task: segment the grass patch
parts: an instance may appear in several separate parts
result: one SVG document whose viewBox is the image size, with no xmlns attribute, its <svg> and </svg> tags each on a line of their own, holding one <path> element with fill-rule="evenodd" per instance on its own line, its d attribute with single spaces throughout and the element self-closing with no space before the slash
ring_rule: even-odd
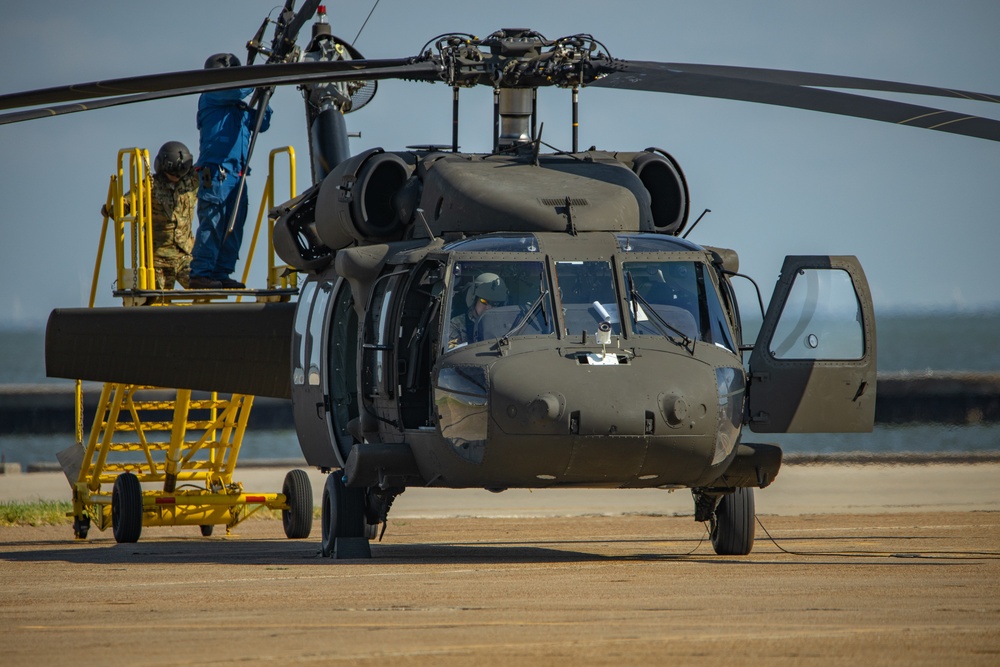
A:
<svg viewBox="0 0 1000 667">
<path fill-rule="evenodd" d="M 0 502 L 0 526 L 32 526 L 72 524 L 72 516 L 66 516 L 72 513 L 73 507 L 71 501 L 42 501 L 22 502 L 13 501 L 9 502 Z"/>
<path fill-rule="evenodd" d="M 282 521 L 282 511 L 264 507 L 256 511 L 248 518 L 251 520 L 257 519 L 264 520 L 273 520 Z M 321 507 L 314 507 L 312 515 L 314 519 L 321 519 Z"/>
</svg>

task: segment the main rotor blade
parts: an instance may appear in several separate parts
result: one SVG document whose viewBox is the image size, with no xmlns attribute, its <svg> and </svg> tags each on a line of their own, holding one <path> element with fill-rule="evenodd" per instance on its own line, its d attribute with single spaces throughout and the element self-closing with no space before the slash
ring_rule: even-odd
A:
<svg viewBox="0 0 1000 667">
<path fill-rule="evenodd" d="M 732 66 L 682 63 L 661 63 L 674 70 L 702 74 L 796 86 L 864 90 L 898 93 L 928 95 L 987 102 L 1000 103 L 1000 96 L 924 85 L 865 78 L 785 70 Z"/>
<path fill-rule="evenodd" d="M 755 79 L 749 79 L 680 70 L 666 63 L 634 61 L 615 61 L 621 69 L 591 84 L 592 87 L 641 90 L 753 102 L 844 115 L 953 133 L 1000 142 L 1000 121 L 933 108 L 829 90 Z"/>
<path fill-rule="evenodd" d="M 421 81 L 438 81 L 439 66 L 431 62 L 412 63 L 401 59 L 380 61 L 345 61 L 298 63 L 237 68 L 220 68 L 212 70 L 197 70 L 192 72 L 226 72 L 230 70 L 249 70 L 240 78 L 225 77 L 219 81 L 197 85 L 171 88 L 155 83 L 155 90 L 136 94 L 117 93 L 113 96 L 98 99 L 89 93 L 76 98 L 89 100 L 83 102 L 34 108 L 0 115 L 0 125 L 77 112 L 86 111 L 165 98 L 196 94 L 248 85 L 258 86 L 360 80 L 407 79 Z M 57 100 L 66 98 L 68 86 L 62 88 L 0 96 L 0 109 L 28 106 L 39 102 L 19 104 L 17 99 L 30 96 Z M 129 80 L 123 79 L 104 83 L 96 82 L 84 86 L 99 86 Z M 152 75 L 166 77 L 193 73 L 187 72 L 165 75 Z M 136 79 L 148 79 L 152 77 L 138 77 Z"/>
<path fill-rule="evenodd" d="M 368 60 L 316 61 L 194 70 L 137 76 L 78 84 L 0 95 L 0 110 L 157 92 L 190 91 L 178 94 L 265 85 L 284 85 L 327 80 L 363 80 L 381 78 L 410 78 L 422 80 L 437 80 L 438 66 L 428 62 L 412 62 L 411 58 Z M 345 76 L 324 78 L 335 73 L 349 73 Z"/>
</svg>

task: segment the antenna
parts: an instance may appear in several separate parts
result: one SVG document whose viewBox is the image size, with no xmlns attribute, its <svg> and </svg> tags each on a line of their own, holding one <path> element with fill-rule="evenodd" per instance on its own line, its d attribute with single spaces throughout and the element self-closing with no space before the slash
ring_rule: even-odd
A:
<svg viewBox="0 0 1000 667">
<path fill-rule="evenodd" d="M 424 212 L 422 208 L 417 208 L 416 211 L 418 217 L 430 240 L 432 240 L 436 238 L 429 225 L 425 217 Z"/>
<path fill-rule="evenodd" d="M 706 208 L 702 213 L 687 231 L 683 234 L 682 238 L 686 239 L 687 237 L 694 229 L 701 220 L 706 214 L 711 212 L 711 209 Z"/>
</svg>

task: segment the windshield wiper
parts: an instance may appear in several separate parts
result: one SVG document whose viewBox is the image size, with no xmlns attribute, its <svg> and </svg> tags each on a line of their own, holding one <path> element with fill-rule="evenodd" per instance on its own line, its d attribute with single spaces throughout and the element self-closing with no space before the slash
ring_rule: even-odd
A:
<svg viewBox="0 0 1000 667">
<path fill-rule="evenodd" d="M 631 273 L 627 271 L 626 276 L 631 303 L 635 305 L 633 309 L 633 320 L 638 324 L 638 310 L 637 306 L 642 305 L 646 314 L 650 316 L 653 323 L 664 337 L 676 344 L 680 344 L 693 355 L 695 350 L 696 341 L 666 321 L 653 307 L 635 288 Z M 682 343 L 678 343 L 670 334 L 671 331 L 682 338 Z"/>
<path fill-rule="evenodd" d="M 545 298 L 549 293 L 549 289 L 544 289 L 537 298 L 531 305 L 521 319 L 517 321 L 507 333 L 502 336 L 498 341 L 502 344 L 507 344 L 511 336 L 515 335 L 523 329 L 531 319 L 537 309 L 538 310 Z M 541 308 L 543 320 L 547 325 L 547 319 L 544 308 Z"/>
</svg>

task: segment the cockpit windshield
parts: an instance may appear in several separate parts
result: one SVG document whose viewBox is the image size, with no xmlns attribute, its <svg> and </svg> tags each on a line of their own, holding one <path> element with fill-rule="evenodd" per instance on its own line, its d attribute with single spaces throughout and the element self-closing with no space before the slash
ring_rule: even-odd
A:
<svg viewBox="0 0 1000 667">
<path fill-rule="evenodd" d="M 736 350 L 714 283 L 705 274 L 705 265 L 699 262 L 685 261 L 629 261 L 622 264 L 626 287 L 626 301 L 633 333 L 640 335 L 668 335 L 675 334 L 684 338 L 716 344 L 735 352 Z"/>
<path fill-rule="evenodd" d="M 601 322 L 606 322 L 610 325 L 612 334 L 621 334 L 621 323 L 618 310 L 614 278 L 610 262 L 604 261 L 557 261 L 555 265 L 561 300 L 564 324 L 564 335 L 575 336 L 586 330 L 590 336 L 594 334 Z"/>
<path fill-rule="evenodd" d="M 550 290 L 542 261 L 502 261 L 458 261 L 453 265 L 448 298 L 449 328 L 447 349 L 455 349 L 467 344 L 487 340 L 494 340 L 510 336 L 544 335 L 554 333 L 553 313 Z"/>
</svg>

